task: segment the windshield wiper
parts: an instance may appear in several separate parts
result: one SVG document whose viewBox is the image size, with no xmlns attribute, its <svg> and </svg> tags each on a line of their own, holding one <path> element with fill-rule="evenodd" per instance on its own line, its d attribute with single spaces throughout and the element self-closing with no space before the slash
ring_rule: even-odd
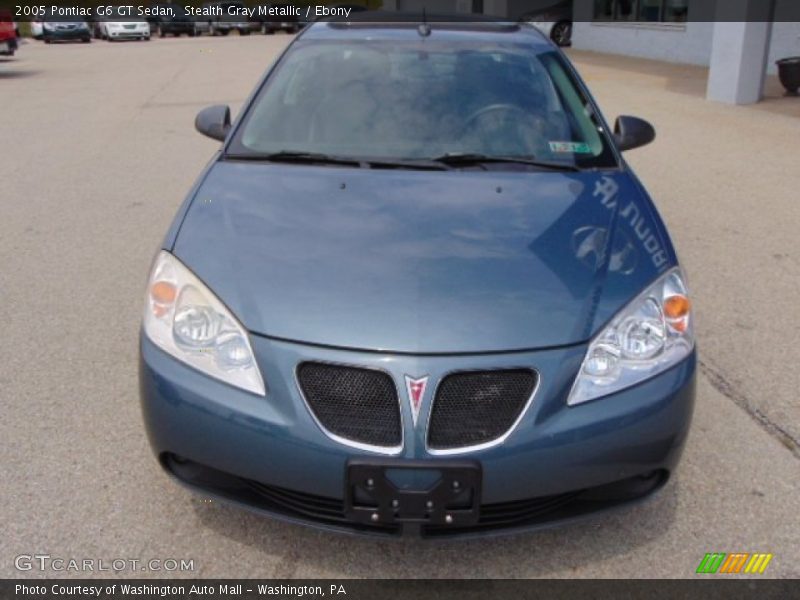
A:
<svg viewBox="0 0 800 600">
<path fill-rule="evenodd" d="M 279 151 L 270 153 L 256 153 L 226 154 L 225 159 L 264 162 L 274 162 L 308 164 L 323 164 L 349 166 L 365 168 L 390 168 L 436 170 L 445 170 L 455 167 L 498 163 L 527 165 L 546 169 L 575 172 L 581 170 L 573 165 L 540 161 L 530 157 L 502 156 L 488 155 L 477 153 L 449 153 L 429 159 L 380 159 L 337 156 L 323 153 L 299 151 Z"/>
<path fill-rule="evenodd" d="M 450 168 L 443 162 L 424 159 L 363 158 L 355 157 L 338 156 L 315 152 L 295 151 L 280 151 L 272 153 L 258 153 L 226 154 L 225 159 L 238 160 L 310 164 L 325 164 L 351 166 L 378 169 L 408 169 L 431 170 L 449 170 Z"/>
<path fill-rule="evenodd" d="M 268 162 L 299 163 L 304 164 L 326 164 L 352 166 L 359 167 L 363 165 L 362 161 L 355 158 L 341 157 L 321 153 L 297 151 L 279 151 L 271 153 L 256 153 L 226 154 L 225 159 Z"/>
<path fill-rule="evenodd" d="M 432 161 L 437 162 L 451 166 L 465 166 L 480 165 L 494 163 L 517 164 L 527 165 L 547 169 L 575 172 L 580 170 L 577 166 L 563 163 L 556 163 L 537 160 L 531 157 L 500 156 L 486 155 L 478 153 L 448 153 L 431 159 Z"/>
<path fill-rule="evenodd" d="M 425 159 L 377 159 L 367 159 L 365 161 L 370 168 L 377 169 L 399 169 L 422 170 L 450 170 L 451 167 L 440 161 Z"/>
</svg>

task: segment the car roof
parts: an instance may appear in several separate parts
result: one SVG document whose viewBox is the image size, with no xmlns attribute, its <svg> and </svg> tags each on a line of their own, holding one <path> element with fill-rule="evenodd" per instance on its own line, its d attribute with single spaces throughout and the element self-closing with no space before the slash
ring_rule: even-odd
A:
<svg viewBox="0 0 800 600">
<path fill-rule="evenodd" d="M 422 13 L 370 12 L 352 13 L 348 20 L 320 20 L 313 22 L 302 35 L 302 39 L 315 40 L 361 40 L 369 38 L 371 40 L 411 40 L 420 38 L 420 26 L 426 24 L 430 27 L 430 39 L 468 39 L 474 41 L 511 42 L 530 44 L 541 50 L 552 47 L 550 40 L 533 26 L 511 22 L 504 22 L 484 17 L 457 15 L 427 15 L 423 17 Z"/>
</svg>

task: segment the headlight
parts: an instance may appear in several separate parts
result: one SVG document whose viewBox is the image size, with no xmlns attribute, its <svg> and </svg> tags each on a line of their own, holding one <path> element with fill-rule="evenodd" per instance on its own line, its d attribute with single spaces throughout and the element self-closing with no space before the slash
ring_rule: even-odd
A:
<svg viewBox="0 0 800 600">
<path fill-rule="evenodd" d="M 143 322 L 144 332 L 151 341 L 175 358 L 212 377 L 259 395 L 265 395 L 265 386 L 254 357 L 247 333 L 231 313 L 201 281 L 171 254 L 161 250 L 155 261 L 148 284 Z"/>
<path fill-rule="evenodd" d="M 690 354 L 694 346 L 694 338 L 691 305 L 680 269 L 675 268 L 664 275 L 617 314 L 607 327 L 596 336 L 590 344 L 567 401 L 568 405 L 575 405 L 613 393 L 641 382 L 669 368 Z"/>
<path fill-rule="evenodd" d="M 47 22 L 43 22 L 42 25 L 43 29 L 52 30 L 56 29 L 56 25 L 55 23 Z"/>
</svg>

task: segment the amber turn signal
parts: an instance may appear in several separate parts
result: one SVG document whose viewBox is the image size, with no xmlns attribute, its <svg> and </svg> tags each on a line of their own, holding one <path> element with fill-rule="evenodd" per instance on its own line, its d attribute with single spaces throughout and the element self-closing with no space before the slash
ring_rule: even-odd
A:
<svg viewBox="0 0 800 600">
<path fill-rule="evenodd" d="M 688 324 L 688 318 L 691 308 L 690 300 L 684 295 L 677 294 L 667 298 L 664 302 L 663 308 L 665 316 L 669 324 L 675 331 L 682 332 L 686 331 Z"/>
<path fill-rule="evenodd" d="M 150 295 L 153 302 L 153 311 L 155 315 L 160 317 L 167 313 L 169 307 L 174 303 L 177 294 L 176 287 L 171 283 L 164 281 L 157 281 L 151 286 Z"/>
<path fill-rule="evenodd" d="M 673 295 L 666 299 L 664 303 L 664 314 L 669 319 L 681 319 L 689 314 L 691 307 L 690 301 L 686 296 L 680 295 Z"/>
</svg>

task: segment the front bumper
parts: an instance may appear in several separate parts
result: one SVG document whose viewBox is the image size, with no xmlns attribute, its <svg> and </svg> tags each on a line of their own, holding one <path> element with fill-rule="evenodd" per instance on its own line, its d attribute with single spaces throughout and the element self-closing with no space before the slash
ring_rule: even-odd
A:
<svg viewBox="0 0 800 600">
<path fill-rule="evenodd" d="M 73 29 L 45 29 L 43 32 L 43 37 L 45 40 L 56 41 L 84 40 L 91 39 L 91 31 L 87 28 L 77 28 Z"/>
<path fill-rule="evenodd" d="M 423 535 L 486 533 L 539 527 L 640 498 L 661 487 L 677 464 L 687 435 L 693 408 L 696 358 L 694 354 L 668 371 L 644 383 L 605 398 L 570 408 L 564 403 L 586 349 L 585 345 L 523 353 L 449 356 L 411 356 L 327 349 L 252 336 L 252 344 L 268 389 L 266 397 L 256 396 L 211 379 L 170 357 L 141 336 L 140 383 L 144 419 L 153 450 L 166 470 L 181 482 L 216 498 L 234 501 L 284 519 L 362 533 L 397 534 L 404 528 L 359 524 L 347 519 L 344 513 L 346 469 L 350 460 L 372 457 L 380 462 L 379 454 L 346 446 L 324 435 L 309 412 L 295 382 L 295 368 L 300 362 L 311 360 L 380 368 L 393 376 L 401 398 L 404 427 L 404 446 L 392 459 L 427 461 L 447 467 L 447 460 L 477 460 L 482 471 L 481 522 L 466 528 L 415 527 Z M 445 458 L 429 453 L 425 443 L 425 423 L 433 394 L 423 399 L 418 426 L 414 428 L 402 382 L 405 375 L 429 374 L 432 385 L 451 371 L 516 367 L 533 366 L 540 374 L 540 384 L 531 404 L 511 434 L 499 446 Z"/>
<path fill-rule="evenodd" d="M 107 31 L 109 37 L 113 39 L 138 39 L 150 37 L 150 29 L 141 28 L 137 29 L 116 29 Z"/>
<path fill-rule="evenodd" d="M 164 22 L 160 24 L 160 29 L 163 33 L 172 34 L 190 34 L 200 27 L 196 27 L 194 22 L 188 21 L 185 22 L 179 21 L 177 22 Z M 206 24 L 206 30 L 209 28 Z"/>
<path fill-rule="evenodd" d="M 233 31 L 253 33 L 261 30 L 261 24 L 257 22 L 232 22 L 218 21 L 213 24 L 214 28 L 219 31 Z"/>
<path fill-rule="evenodd" d="M 266 21 L 264 24 L 264 29 L 267 31 L 283 31 L 292 32 L 298 29 L 299 25 L 297 21 Z"/>
</svg>

